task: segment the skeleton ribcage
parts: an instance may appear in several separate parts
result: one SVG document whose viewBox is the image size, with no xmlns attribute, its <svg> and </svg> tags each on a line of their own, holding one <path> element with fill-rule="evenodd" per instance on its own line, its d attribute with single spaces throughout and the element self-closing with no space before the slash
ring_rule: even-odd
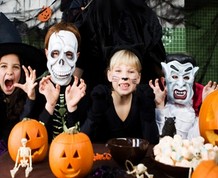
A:
<svg viewBox="0 0 218 178">
<path fill-rule="evenodd" d="M 55 108 L 53 116 L 53 137 L 54 137 L 61 133 L 66 129 L 67 129 L 66 123 L 67 113 L 67 108 L 65 100 L 65 98 L 64 94 L 60 94 L 59 99 L 55 107 Z"/>
</svg>

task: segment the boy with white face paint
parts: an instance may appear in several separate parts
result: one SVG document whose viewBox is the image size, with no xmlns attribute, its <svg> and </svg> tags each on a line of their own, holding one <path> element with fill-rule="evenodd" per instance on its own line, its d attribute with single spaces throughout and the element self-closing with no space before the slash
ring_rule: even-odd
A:
<svg viewBox="0 0 218 178">
<path fill-rule="evenodd" d="M 190 56 L 185 54 L 169 54 L 166 59 L 166 63 L 163 62 L 161 63 L 164 75 L 165 75 L 165 83 L 166 85 L 162 91 L 156 78 L 154 85 L 151 80 L 149 83 L 155 94 L 156 110 L 156 120 L 159 130 L 160 135 L 164 136 L 167 121 L 168 118 L 174 118 L 175 126 L 176 130 L 176 134 L 179 134 L 182 138 L 186 139 L 190 139 L 200 135 L 198 122 L 198 118 L 199 108 L 202 101 L 210 92 L 214 91 L 217 87 L 216 82 L 212 83 L 211 80 L 203 89 L 203 86 L 195 82 L 195 77 L 199 68 L 196 64 L 195 60 Z M 162 77 L 162 83 L 164 83 L 164 79 Z M 166 102 L 164 101 L 166 97 Z"/>
<path fill-rule="evenodd" d="M 76 27 L 73 24 L 61 22 L 51 27 L 48 31 L 45 38 L 45 50 L 47 58 L 47 66 L 48 70 L 44 73 L 40 82 L 39 83 L 39 87 L 37 91 L 36 96 L 34 101 L 30 101 L 29 108 L 27 108 L 25 113 L 25 117 L 35 118 L 44 123 L 48 131 L 49 141 L 59 134 L 75 124 L 79 121 L 76 115 L 77 105 L 80 100 L 85 96 L 86 85 L 83 79 L 79 79 L 73 76 L 76 66 L 76 62 L 79 54 L 78 49 L 80 42 L 80 35 Z M 73 125 L 69 125 L 70 122 Z"/>
</svg>

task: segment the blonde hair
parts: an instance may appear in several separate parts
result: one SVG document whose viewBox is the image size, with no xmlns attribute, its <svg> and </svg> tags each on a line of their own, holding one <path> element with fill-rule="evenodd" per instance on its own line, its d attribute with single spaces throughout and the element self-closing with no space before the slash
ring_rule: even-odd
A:
<svg viewBox="0 0 218 178">
<path fill-rule="evenodd" d="M 114 69 L 112 68 L 116 65 L 124 64 L 132 66 L 140 73 L 142 68 L 141 63 L 139 59 L 136 54 L 129 50 L 127 50 L 123 49 L 125 50 L 120 50 L 114 53 L 110 60 L 109 67 L 108 65 L 108 70 Z"/>
</svg>

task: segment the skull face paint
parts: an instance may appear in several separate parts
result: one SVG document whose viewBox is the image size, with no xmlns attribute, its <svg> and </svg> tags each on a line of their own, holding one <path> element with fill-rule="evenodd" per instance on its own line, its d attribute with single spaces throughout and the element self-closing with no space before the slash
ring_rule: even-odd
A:
<svg viewBox="0 0 218 178">
<path fill-rule="evenodd" d="M 58 84 L 62 86 L 67 85 L 70 83 L 72 76 L 76 66 L 77 56 L 78 42 L 76 37 L 72 32 L 61 30 L 61 31 L 53 33 L 50 38 L 49 40 L 47 58 L 47 67 L 51 75 L 51 80 L 56 84 Z"/>
<path fill-rule="evenodd" d="M 165 72 L 165 77 L 168 94 L 167 93 L 168 101 L 170 102 L 184 105 L 193 103 L 192 102 L 192 98 L 194 93 L 193 88 L 194 80 L 197 70 L 198 72 L 199 67 L 193 67 L 193 65 L 189 62 L 182 64 L 177 61 L 172 61 L 168 63 L 167 64 L 162 62 L 161 64 L 163 69 L 164 74 Z"/>
</svg>

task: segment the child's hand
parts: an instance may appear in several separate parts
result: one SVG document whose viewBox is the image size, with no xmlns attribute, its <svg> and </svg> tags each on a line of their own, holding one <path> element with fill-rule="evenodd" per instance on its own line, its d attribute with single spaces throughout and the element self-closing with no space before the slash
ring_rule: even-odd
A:
<svg viewBox="0 0 218 178">
<path fill-rule="evenodd" d="M 207 83 L 208 84 L 204 86 L 202 94 L 202 100 L 203 102 L 206 97 L 208 95 L 214 91 L 218 89 L 217 83 L 215 82 L 210 81 Z"/>
<path fill-rule="evenodd" d="M 45 96 L 47 103 L 46 101 L 46 105 L 45 107 L 48 112 L 52 115 L 56 104 L 60 93 L 60 85 L 56 84 L 56 86 L 51 82 L 50 77 L 51 76 L 45 76 L 47 77 L 43 77 L 39 84 L 39 92 Z"/>
<path fill-rule="evenodd" d="M 37 82 L 35 82 L 36 78 L 36 70 L 34 70 L 29 66 L 28 65 L 28 69 L 24 66 L 22 66 L 23 69 L 25 74 L 26 80 L 27 81 L 23 84 L 17 83 L 14 84 L 14 86 L 20 88 L 25 92 L 26 92 L 27 95 L 29 99 L 34 100 L 35 100 L 35 87 L 37 84 Z"/>
<path fill-rule="evenodd" d="M 66 88 L 65 93 L 65 97 L 67 105 L 68 111 L 71 112 L 75 111 L 77 109 L 77 105 L 81 98 L 85 96 L 86 89 L 86 85 L 83 79 L 80 79 L 80 83 L 78 86 L 79 79 L 78 81 L 78 77 L 74 76 L 74 82 L 72 86 L 70 85 Z"/>
<path fill-rule="evenodd" d="M 164 88 L 162 91 L 159 85 L 159 79 L 157 79 L 153 82 L 155 83 L 153 84 L 151 79 L 149 82 L 149 86 L 152 88 L 155 95 L 155 99 L 156 107 L 159 108 L 163 108 L 165 104 L 165 99 L 167 94 L 167 90 L 165 85 L 163 85 L 164 87 Z M 161 80 L 162 84 L 164 84 L 164 79 L 162 76 Z"/>
</svg>

